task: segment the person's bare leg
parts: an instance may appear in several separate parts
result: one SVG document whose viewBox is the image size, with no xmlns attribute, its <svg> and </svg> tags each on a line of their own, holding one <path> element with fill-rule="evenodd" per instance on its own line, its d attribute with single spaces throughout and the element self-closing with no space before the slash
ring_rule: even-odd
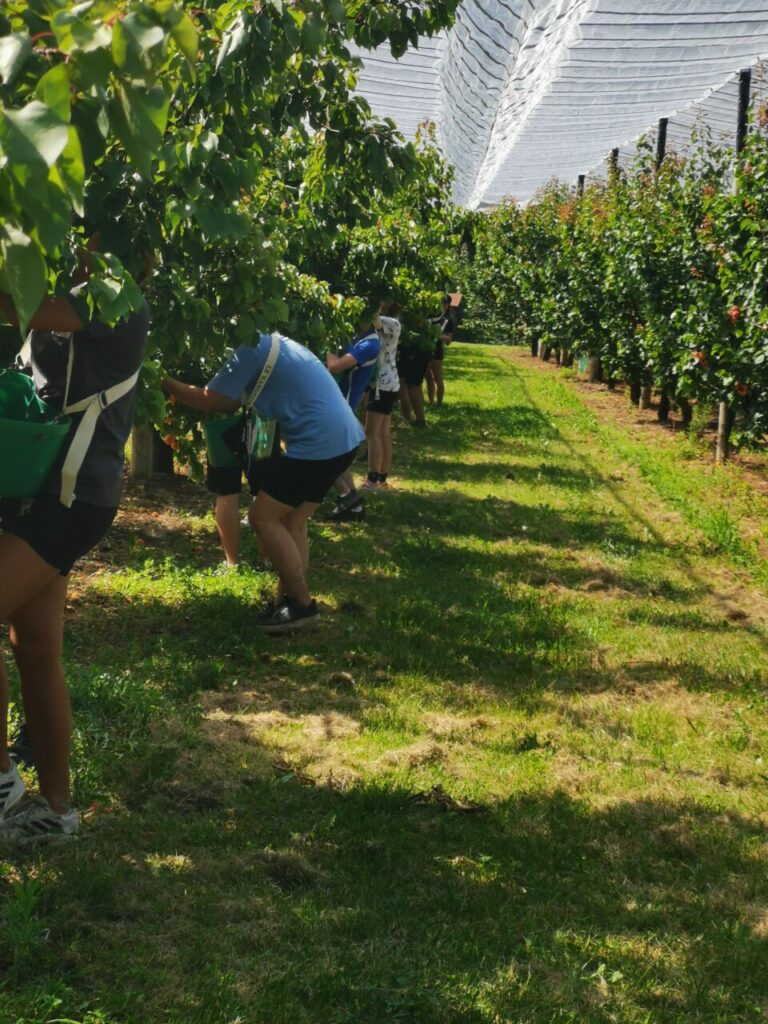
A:
<svg viewBox="0 0 768 1024">
<path fill-rule="evenodd" d="M 261 491 L 249 511 L 249 517 L 263 544 L 265 552 L 278 574 L 280 595 L 294 599 L 300 604 L 307 605 L 311 600 L 305 577 L 308 554 L 306 536 L 297 538 L 301 531 L 302 521 L 305 530 L 307 517 L 319 506 L 315 503 L 304 503 L 296 509 L 278 501 Z"/>
<path fill-rule="evenodd" d="M 39 557 L 27 543 L 11 534 L 0 535 L 0 621 L 8 622 L 15 612 L 60 576 L 58 571 Z M 7 726 L 9 697 L 7 671 L 0 664 L 0 771 L 7 772 L 10 768 L 7 746 Z"/>
<path fill-rule="evenodd" d="M 439 408 L 443 403 L 444 391 L 443 364 L 442 360 L 434 360 L 430 363 L 436 390 L 436 404 Z"/>
<path fill-rule="evenodd" d="M 392 464 L 392 457 L 393 453 L 391 427 L 391 416 L 382 416 L 383 421 L 380 436 L 381 454 L 380 467 L 379 472 L 386 474 L 390 472 Z"/>
<path fill-rule="evenodd" d="M 62 663 L 63 619 L 68 579 L 58 575 L 47 587 L 11 616 L 10 640 L 20 675 L 26 724 L 34 751 L 40 791 L 54 812 L 63 813 L 68 809 L 70 798 L 69 766 L 72 723 L 71 707 Z"/>
<path fill-rule="evenodd" d="M 409 387 L 409 395 L 416 422 L 425 423 L 424 397 L 421 385 L 414 387 Z"/>
<path fill-rule="evenodd" d="M 413 418 L 413 410 L 410 395 L 410 389 L 406 383 L 402 383 L 400 386 L 399 393 L 400 407 L 403 418 L 410 423 Z"/>
<path fill-rule="evenodd" d="M 240 494 L 231 495 L 218 495 L 216 498 L 214 514 L 217 528 L 228 566 L 233 567 L 239 565 L 240 523 Z"/>
<path fill-rule="evenodd" d="M 368 443 L 368 464 L 369 472 L 374 472 L 378 473 L 382 472 L 381 466 L 382 458 L 382 445 L 381 441 L 383 422 L 389 418 L 379 413 L 374 413 L 368 412 L 366 422 L 366 432 Z"/>
<path fill-rule="evenodd" d="M 425 376 L 428 401 L 430 405 L 434 404 L 435 399 L 436 387 L 435 377 L 433 369 L 434 361 L 431 360 L 428 365 Z"/>
<path fill-rule="evenodd" d="M 342 498 L 355 491 L 354 479 L 351 470 L 346 470 L 335 482 L 334 486 L 338 493 Z"/>
</svg>

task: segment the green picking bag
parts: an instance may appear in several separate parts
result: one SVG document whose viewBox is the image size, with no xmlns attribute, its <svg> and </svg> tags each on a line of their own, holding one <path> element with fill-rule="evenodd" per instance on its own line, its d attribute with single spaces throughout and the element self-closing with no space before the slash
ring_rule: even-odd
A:
<svg viewBox="0 0 768 1024">
<path fill-rule="evenodd" d="M 71 423 L 68 417 L 59 414 L 38 397 L 31 377 L 12 370 L 0 371 L 0 496 L 11 498 L 31 498 L 37 494 L 51 470 L 69 432 Z"/>
<path fill-rule="evenodd" d="M 238 415 L 213 417 L 206 419 L 203 424 L 203 429 L 206 443 L 207 457 L 209 465 L 216 468 L 235 468 L 242 465 L 241 461 L 226 442 L 223 435 L 239 425 L 242 420 L 242 414 L 238 413 Z"/>
<path fill-rule="evenodd" d="M 245 471 L 250 463 L 270 457 L 273 451 L 275 439 L 275 421 L 261 418 L 252 409 L 250 413 L 243 412 L 233 416 L 208 418 L 203 424 L 209 465 L 216 468 L 241 468 Z"/>
</svg>

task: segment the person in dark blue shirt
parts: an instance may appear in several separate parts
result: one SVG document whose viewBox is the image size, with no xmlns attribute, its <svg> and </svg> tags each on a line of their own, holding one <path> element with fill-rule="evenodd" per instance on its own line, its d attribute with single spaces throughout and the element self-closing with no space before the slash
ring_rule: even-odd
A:
<svg viewBox="0 0 768 1024">
<path fill-rule="evenodd" d="M 381 343 L 375 322 L 365 326 L 339 356 L 328 352 L 325 363 L 333 375 L 341 374 L 339 386 L 353 412 L 357 409 L 375 372 L 377 373 Z M 351 471 L 347 469 L 338 479 L 335 485 L 339 495 L 338 504 L 331 514 L 332 517 L 342 516 L 357 504 L 360 500 Z"/>
</svg>

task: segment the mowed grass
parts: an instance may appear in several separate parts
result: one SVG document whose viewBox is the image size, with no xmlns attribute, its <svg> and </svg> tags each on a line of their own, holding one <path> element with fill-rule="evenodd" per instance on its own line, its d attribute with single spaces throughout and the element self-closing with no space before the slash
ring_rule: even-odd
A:
<svg viewBox="0 0 768 1024">
<path fill-rule="evenodd" d="M 102 558 L 74 579 L 66 657 L 77 715 L 76 796 L 90 817 L 78 844 L 0 861 L 0 1020 L 29 1024 L 60 1020 L 106 1024 L 474 1024 L 754 1022 L 768 1018 L 768 765 L 766 608 L 756 549 L 745 566 L 739 549 L 714 543 L 680 504 L 695 490 L 697 514 L 707 514 L 701 468 L 666 450 L 638 452 L 617 428 L 604 428 L 568 385 L 499 349 L 454 345 L 448 356 L 448 403 L 421 434 L 397 423 L 397 494 L 371 496 L 364 524 L 313 525 L 313 578 L 326 614 L 316 630 L 278 639 L 256 635 L 252 617 L 271 579 L 256 569 L 221 578 L 210 571 L 219 558 L 207 498 L 190 483 L 133 494 Z"/>
</svg>

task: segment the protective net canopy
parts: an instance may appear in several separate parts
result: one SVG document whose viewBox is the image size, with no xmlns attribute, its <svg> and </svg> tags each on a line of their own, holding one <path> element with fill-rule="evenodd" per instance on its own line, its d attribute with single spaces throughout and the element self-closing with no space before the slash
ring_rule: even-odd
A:
<svg viewBox="0 0 768 1024">
<path fill-rule="evenodd" d="M 571 182 L 601 166 L 612 149 L 619 147 L 623 158 L 633 151 L 638 138 L 656 126 L 660 118 L 669 118 L 669 146 L 684 150 L 695 123 L 706 122 L 718 140 L 732 140 L 735 133 L 739 71 L 768 58 L 768 4 L 756 0 L 466 0 L 459 7 L 453 28 L 395 60 L 386 47 L 360 54 L 364 63 L 358 87 L 378 116 L 391 117 L 411 139 L 422 121 L 434 121 L 444 153 L 456 170 L 455 199 L 470 208 L 492 207 L 508 196 L 524 203 L 553 176 Z"/>
</svg>

